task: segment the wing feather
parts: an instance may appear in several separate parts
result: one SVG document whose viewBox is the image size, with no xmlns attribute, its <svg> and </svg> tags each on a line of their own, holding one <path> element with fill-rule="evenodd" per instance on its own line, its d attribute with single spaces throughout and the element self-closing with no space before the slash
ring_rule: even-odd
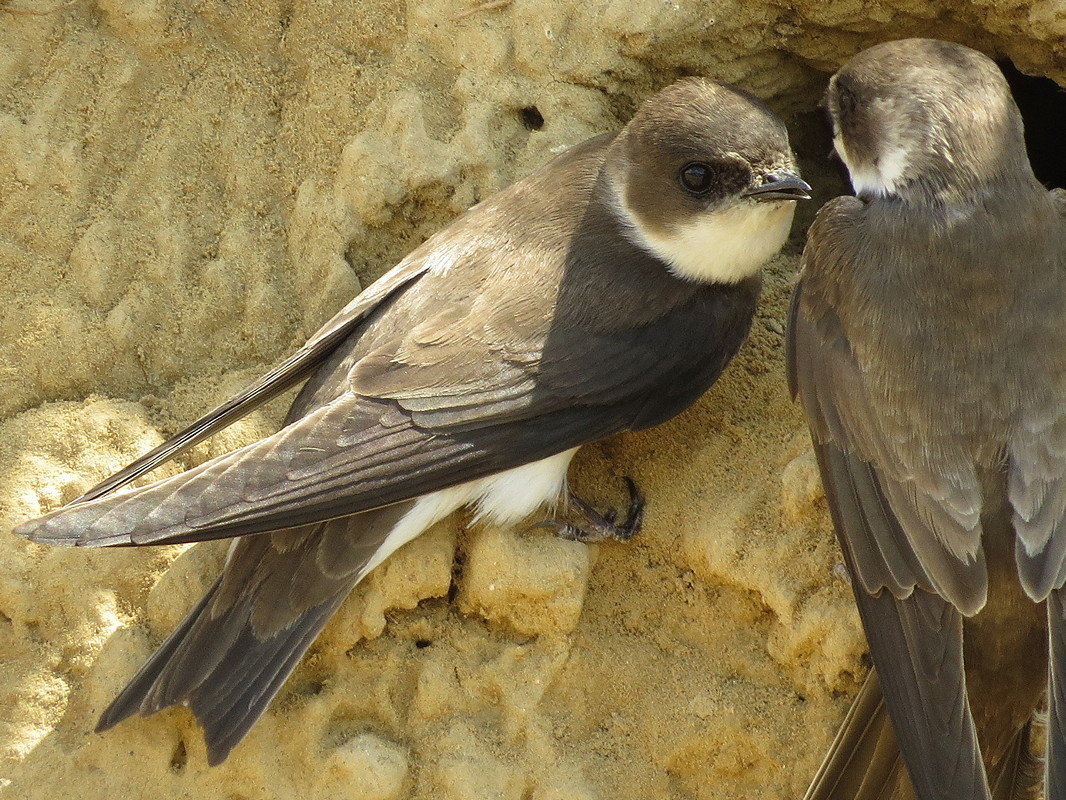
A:
<svg viewBox="0 0 1066 800">
<path fill-rule="evenodd" d="M 399 289 L 418 278 L 427 268 L 423 261 L 403 262 L 363 292 L 324 325 L 295 353 L 229 400 L 213 409 L 180 432 L 86 492 L 73 503 L 80 503 L 95 499 L 122 487 L 189 449 L 289 388 L 308 378 L 365 319 L 383 301 Z"/>
<path fill-rule="evenodd" d="M 861 220 L 863 205 L 853 198 L 842 198 L 824 207 L 810 232 L 804 256 L 804 276 L 797 287 L 790 312 L 788 363 L 790 388 L 807 416 L 836 531 L 853 577 L 853 587 L 887 707 L 894 723 L 899 746 L 919 799 L 930 800 L 948 797 L 988 798 L 989 791 L 966 693 L 962 656 L 962 613 L 976 613 L 984 604 L 987 582 L 981 540 L 979 487 L 966 476 L 940 476 L 908 461 L 906 448 L 898 447 L 882 414 L 895 413 L 882 405 L 876 387 L 871 387 L 833 306 L 833 297 L 807 287 L 810 275 L 839 267 L 860 256 L 851 236 Z"/>
<path fill-rule="evenodd" d="M 744 330 L 729 327 L 733 320 L 698 298 L 690 300 L 684 312 L 694 318 L 721 316 L 721 329 L 704 324 L 703 339 L 683 317 L 661 319 L 660 348 L 632 346 L 626 341 L 589 338 L 590 346 L 557 356 L 548 347 L 536 363 L 482 356 L 483 371 L 450 378 L 453 386 L 469 380 L 469 386 L 443 396 L 436 408 L 422 397 L 417 411 L 406 408 L 405 386 L 442 385 L 435 377 L 452 363 L 445 353 L 421 366 L 394 360 L 389 371 L 363 373 L 359 362 L 348 380 L 349 390 L 260 441 L 152 485 L 71 506 L 20 526 L 18 532 L 40 542 L 102 546 L 183 542 L 250 534 L 299 525 L 388 505 L 547 457 L 630 427 L 651 398 L 670 393 L 674 381 L 686 385 L 685 406 L 712 382 L 723 365 L 721 350 L 733 351 Z M 496 400 L 472 390 L 478 380 L 495 383 Z M 657 335 L 646 327 L 632 338 Z M 694 365 L 704 365 L 706 375 L 693 374 Z M 750 314 L 751 302 L 738 305 Z M 464 346 L 478 350 L 476 339 Z"/>
</svg>

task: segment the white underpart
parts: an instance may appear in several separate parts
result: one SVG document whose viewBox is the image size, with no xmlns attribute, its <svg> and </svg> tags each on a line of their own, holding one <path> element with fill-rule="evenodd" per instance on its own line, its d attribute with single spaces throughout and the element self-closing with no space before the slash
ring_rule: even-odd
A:
<svg viewBox="0 0 1066 800">
<path fill-rule="evenodd" d="M 788 237 L 797 201 L 789 200 L 761 202 L 740 199 L 728 207 L 709 210 L 667 234 L 651 233 L 628 207 L 620 209 L 628 222 L 627 231 L 633 242 L 665 262 L 673 273 L 679 277 L 703 283 L 734 284 L 753 275 L 780 250 Z"/>
<path fill-rule="evenodd" d="M 868 195 L 883 197 L 897 194 L 899 184 L 907 165 L 907 154 L 901 146 L 895 144 L 886 148 L 874 163 L 859 164 L 849 155 L 838 132 L 834 137 L 834 147 L 848 170 L 854 192 L 858 195 Z"/>
<path fill-rule="evenodd" d="M 475 521 L 486 521 L 501 525 L 510 525 L 522 520 L 543 505 L 557 503 L 565 487 L 568 466 L 578 448 L 574 448 L 557 455 L 500 473 L 422 496 L 396 524 L 377 551 L 360 572 L 359 581 L 398 549 L 418 536 L 434 524 L 464 505 L 473 505 L 475 509 Z"/>
</svg>

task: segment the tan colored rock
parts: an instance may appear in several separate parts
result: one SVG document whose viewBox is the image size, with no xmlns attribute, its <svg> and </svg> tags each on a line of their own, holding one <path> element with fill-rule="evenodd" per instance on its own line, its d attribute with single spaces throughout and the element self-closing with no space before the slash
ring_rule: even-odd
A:
<svg viewBox="0 0 1066 800">
<path fill-rule="evenodd" d="M 460 723 L 444 735 L 444 752 L 430 767 L 430 784 L 435 787 L 435 796 L 448 800 L 522 800 L 524 792 L 524 770 L 493 753 L 489 745 L 480 741 L 475 729 L 468 725 Z"/>
<path fill-rule="evenodd" d="M 408 758 L 404 749 L 373 734 L 359 734 L 338 747 L 329 755 L 328 766 L 330 773 L 318 788 L 323 800 L 334 800 L 341 797 L 353 800 L 396 800 L 401 796 L 409 767 Z"/>
<path fill-rule="evenodd" d="M 298 345 L 348 298 L 457 214 L 568 146 L 623 123 L 643 98 L 680 75 L 702 74 L 737 83 L 765 98 L 793 124 L 806 174 L 826 198 L 840 189 L 810 113 L 830 70 L 868 43 L 912 34 L 954 38 L 1066 83 L 1061 3 L 930 0 L 799 0 L 788 4 L 734 0 L 524 0 L 486 5 L 477 0 L 354 0 L 217 2 L 12 0 L 0 4 L 0 743 L 0 795 L 9 798 L 216 797 L 244 800 L 305 797 L 606 799 L 789 798 L 800 796 L 862 675 L 863 640 L 816 483 L 803 424 L 783 385 L 782 325 L 801 238 L 768 268 L 765 296 L 749 342 L 723 380 L 692 409 L 663 427 L 584 449 L 574 464 L 573 486 L 602 508 L 619 502 L 619 475 L 633 474 L 649 498 L 646 528 L 636 541 L 597 548 L 508 531 L 462 532 L 454 519 L 405 548 L 352 595 L 248 737 L 221 768 L 208 769 L 196 724 L 182 708 L 127 722 L 101 736 L 90 732 L 101 710 L 213 579 L 226 545 L 97 551 L 46 549 L 2 534 L 15 523 L 67 501 L 219 402 Z M 277 429 L 285 399 L 265 407 L 163 470 L 185 468 Z M 526 124 L 531 107 L 545 120 L 538 130 Z"/>
<path fill-rule="evenodd" d="M 801 455 L 791 460 L 782 470 L 780 479 L 782 492 L 781 504 L 783 516 L 788 523 L 798 525 L 823 519 L 826 513 L 825 496 L 821 483 L 813 450 L 807 450 Z"/>
<path fill-rule="evenodd" d="M 533 635 L 570 633 L 578 622 L 587 585 L 591 559 L 589 546 L 532 531 L 521 532 L 491 528 L 474 533 L 468 545 L 460 601 L 461 611 L 478 615 L 492 622 L 504 623 L 520 634 Z"/>
</svg>

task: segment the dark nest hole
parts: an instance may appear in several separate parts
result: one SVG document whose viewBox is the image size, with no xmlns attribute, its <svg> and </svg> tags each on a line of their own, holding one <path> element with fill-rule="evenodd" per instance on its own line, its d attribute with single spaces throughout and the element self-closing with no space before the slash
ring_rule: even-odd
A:
<svg viewBox="0 0 1066 800">
<path fill-rule="evenodd" d="M 1037 178 L 1049 188 L 1066 188 L 1066 90 L 1047 78 L 1027 75 L 1018 70 L 1010 60 L 1002 60 L 998 63 L 1006 78 L 1024 120 L 1026 144 L 1029 158 Z"/>
<path fill-rule="evenodd" d="M 796 219 L 792 232 L 801 247 L 804 234 L 822 205 L 833 198 L 851 192 L 847 171 L 834 152 L 830 124 L 823 110 L 814 106 L 813 101 L 811 107 L 793 117 L 789 125 L 789 137 L 803 177 L 813 188 L 812 201 L 797 204 Z M 831 73 L 826 73 L 825 78 L 826 84 Z"/>
<path fill-rule="evenodd" d="M 522 124 L 527 130 L 534 131 L 538 131 L 542 129 L 545 123 L 543 115 L 535 105 L 531 105 L 520 109 L 519 114 Z"/>
</svg>

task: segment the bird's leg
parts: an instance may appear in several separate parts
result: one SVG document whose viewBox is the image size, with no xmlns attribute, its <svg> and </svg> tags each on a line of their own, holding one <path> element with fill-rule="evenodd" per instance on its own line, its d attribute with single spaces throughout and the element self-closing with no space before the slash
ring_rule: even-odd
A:
<svg viewBox="0 0 1066 800">
<path fill-rule="evenodd" d="M 617 524 L 618 512 L 614 509 L 609 509 L 601 515 L 591 504 L 566 489 L 566 506 L 577 510 L 585 520 L 585 525 L 576 525 L 560 520 L 549 520 L 530 526 L 534 528 L 548 528 L 554 530 L 560 538 L 588 543 L 599 542 L 608 539 L 626 542 L 639 532 L 643 521 L 645 500 L 634 481 L 628 477 L 624 477 L 630 496 L 630 502 L 625 522 Z"/>
<path fill-rule="evenodd" d="M 587 527 L 580 530 L 580 535 L 573 537 L 579 541 L 592 542 L 613 539 L 626 542 L 639 532 L 643 521 L 645 505 L 645 499 L 634 481 L 628 476 L 624 478 L 630 498 L 625 522 L 617 523 L 618 511 L 612 508 L 601 514 L 589 503 L 567 490 L 567 503 L 574 508 L 586 519 Z"/>
</svg>

